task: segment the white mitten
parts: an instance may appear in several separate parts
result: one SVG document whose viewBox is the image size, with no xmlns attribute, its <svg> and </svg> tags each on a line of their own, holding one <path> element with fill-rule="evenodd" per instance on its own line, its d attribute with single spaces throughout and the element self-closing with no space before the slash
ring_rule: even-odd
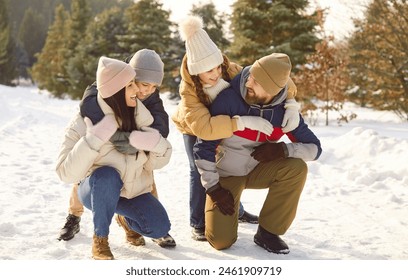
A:
<svg viewBox="0 0 408 280">
<path fill-rule="evenodd" d="M 237 121 L 237 126 L 240 131 L 245 129 L 246 128 L 259 131 L 267 135 L 271 135 L 273 131 L 273 127 L 271 123 L 265 119 L 261 117 L 255 116 L 234 116 L 234 117 Z"/>
<path fill-rule="evenodd" d="M 87 128 L 87 133 L 93 134 L 93 135 L 97 137 L 104 142 L 106 142 L 110 139 L 117 129 L 117 123 L 114 116 L 110 114 L 109 115 L 105 115 L 102 120 L 97 123 L 98 124 L 93 125 L 91 120 L 87 117 L 84 118 L 85 123 Z"/>
<path fill-rule="evenodd" d="M 286 133 L 295 129 L 298 127 L 300 119 L 299 111 L 300 107 L 300 106 L 299 102 L 298 104 L 295 99 L 287 99 L 285 104 L 284 106 L 286 110 L 285 109 L 284 117 L 282 123 L 282 130 L 285 134 Z"/>
<path fill-rule="evenodd" d="M 142 131 L 135 130 L 130 133 L 129 139 L 129 143 L 134 147 L 139 150 L 150 151 L 152 151 L 160 141 L 161 136 L 158 130 L 148 127 L 144 127 L 143 126 Z"/>
</svg>

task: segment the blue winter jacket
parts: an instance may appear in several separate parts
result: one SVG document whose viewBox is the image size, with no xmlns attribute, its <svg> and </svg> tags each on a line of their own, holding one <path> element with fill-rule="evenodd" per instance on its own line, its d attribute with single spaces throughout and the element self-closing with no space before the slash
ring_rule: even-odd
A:
<svg viewBox="0 0 408 280">
<path fill-rule="evenodd" d="M 196 162 L 204 188 L 208 189 L 215 185 L 219 180 L 219 176 L 223 177 L 232 176 L 244 176 L 251 172 L 259 162 L 250 155 L 256 147 L 266 142 L 277 142 L 285 135 L 282 130 L 281 126 L 285 110 L 284 106 L 287 95 L 287 88 L 283 89 L 268 105 L 248 104 L 244 99 L 247 92 L 245 85 L 249 75 L 249 71 L 250 67 L 247 67 L 231 81 L 231 86 L 221 92 L 211 105 L 210 110 L 212 116 L 218 115 L 241 116 L 260 116 L 272 123 L 274 129 L 271 135 L 266 135 L 258 131 L 247 129 L 240 131 L 234 132 L 234 135 L 229 138 L 210 141 L 199 139 L 194 147 L 194 153 Z M 292 131 L 285 133 L 291 143 L 284 143 L 287 145 L 289 157 L 300 158 L 306 161 L 311 160 L 316 160 L 320 155 L 322 151 L 320 141 L 316 136 L 308 127 L 300 115 L 300 122 L 298 127 Z"/>
</svg>

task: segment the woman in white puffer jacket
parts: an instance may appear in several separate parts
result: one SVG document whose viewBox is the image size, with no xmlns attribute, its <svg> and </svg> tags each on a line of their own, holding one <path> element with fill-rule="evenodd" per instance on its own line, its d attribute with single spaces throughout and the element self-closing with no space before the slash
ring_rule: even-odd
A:
<svg viewBox="0 0 408 280">
<path fill-rule="evenodd" d="M 137 98 L 136 94 L 139 90 L 134 82 L 135 72 L 131 66 L 119 60 L 101 57 L 98 65 L 97 74 L 98 102 L 106 116 L 94 126 L 89 118 L 83 118 L 79 113 L 72 121 L 67 129 L 57 162 L 56 171 L 61 180 L 67 183 L 81 182 L 78 191 L 80 201 L 93 213 L 94 231 L 92 254 L 94 259 L 114 259 L 108 244 L 109 227 L 115 213 L 124 216 L 130 229 L 150 238 L 159 238 L 167 235 L 170 229 L 170 222 L 165 209 L 162 205 L 151 193 L 153 181 L 152 171 L 163 167 L 169 162 L 172 150 L 171 145 L 157 130 L 148 127 L 153 121 L 151 114 Z M 136 154 L 118 152 L 109 140 L 117 129 L 130 132 L 129 143 L 137 150 Z"/>
</svg>

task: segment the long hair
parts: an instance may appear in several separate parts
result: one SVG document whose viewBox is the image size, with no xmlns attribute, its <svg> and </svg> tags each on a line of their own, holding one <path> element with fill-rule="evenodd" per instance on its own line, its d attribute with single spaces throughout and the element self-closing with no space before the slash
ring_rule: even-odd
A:
<svg viewBox="0 0 408 280">
<path fill-rule="evenodd" d="M 199 99 L 208 109 L 209 105 L 210 107 L 211 101 L 208 95 L 204 93 L 203 86 L 198 75 L 191 75 L 191 77 L 195 87 L 197 95 Z M 228 75 L 227 66 L 228 62 L 224 56 L 224 61 L 221 65 L 222 75 L 222 77 L 225 81 L 230 82 L 231 78 L 229 74 Z"/>
<path fill-rule="evenodd" d="M 125 94 L 125 88 L 123 88 L 112 96 L 104 99 L 104 100 L 112 109 L 115 115 L 116 120 L 121 123 L 121 127 L 119 128 L 121 131 L 130 132 L 136 129 L 136 124 L 134 115 L 135 111 L 135 107 L 128 107 L 126 103 Z"/>
</svg>

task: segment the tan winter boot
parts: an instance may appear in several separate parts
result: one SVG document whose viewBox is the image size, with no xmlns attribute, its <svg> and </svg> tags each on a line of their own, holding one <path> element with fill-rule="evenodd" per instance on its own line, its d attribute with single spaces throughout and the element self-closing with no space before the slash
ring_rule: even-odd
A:
<svg viewBox="0 0 408 280">
<path fill-rule="evenodd" d="M 116 220 L 119 225 L 120 226 L 124 229 L 126 236 L 126 240 L 131 244 L 135 246 L 143 246 L 145 245 L 145 241 L 143 237 L 143 236 L 136 232 L 131 229 L 130 228 L 124 216 L 118 215 L 115 216 Z"/>
<path fill-rule="evenodd" d="M 114 258 L 113 254 L 111 252 L 108 241 L 108 237 L 99 237 L 95 235 L 93 237 L 92 255 L 93 259 L 98 260 L 113 260 Z"/>
</svg>

